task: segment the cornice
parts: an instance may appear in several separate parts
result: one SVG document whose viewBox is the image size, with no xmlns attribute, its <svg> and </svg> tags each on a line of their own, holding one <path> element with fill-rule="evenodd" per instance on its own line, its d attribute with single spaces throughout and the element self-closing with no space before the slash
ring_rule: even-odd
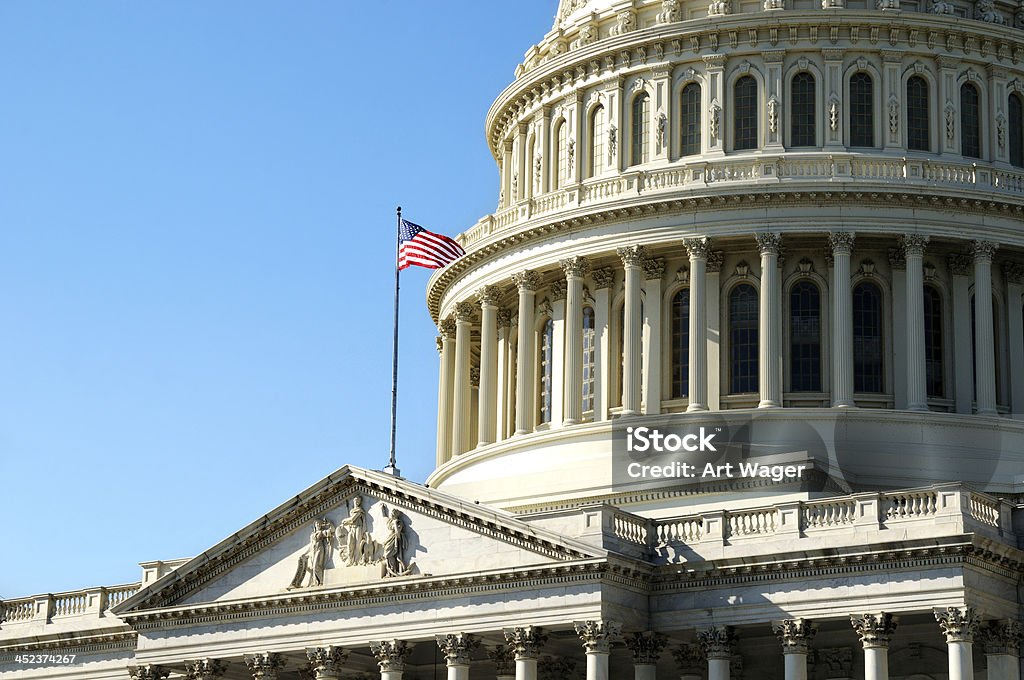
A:
<svg viewBox="0 0 1024 680">
<path fill-rule="evenodd" d="M 591 208 L 585 206 L 527 221 L 487 237 L 463 257 L 432 275 L 427 286 L 427 306 L 433 320 L 437 323 L 442 298 L 447 289 L 464 274 L 513 248 L 519 249 L 557 234 L 566 234 L 597 226 L 659 216 L 692 215 L 695 211 L 761 208 L 790 208 L 796 206 L 819 206 L 825 201 L 831 206 L 875 207 L 889 209 L 895 204 L 904 207 L 924 208 L 985 216 L 1024 217 L 1024 199 L 986 192 L 987 198 L 964 195 L 981 191 L 921 185 L 906 186 L 897 191 L 866 180 L 851 183 L 853 188 L 838 184 L 819 185 L 815 190 L 790 190 L 786 187 L 755 186 L 749 185 L 717 188 L 713 185 L 700 192 L 689 189 L 664 195 L 645 193 Z M 898 229 L 879 224 L 878 233 L 898 233 Z"/>
<path fill-rule="evenodd" d="M 14 641 L 6 641 L 0 645 L 0 664 L 12 661 L 6 657 L 7 653 L 18 653 L 41 650 L 51 650 L 58 649 L 65 653 L 85 654 L 123 649 L 134 650 L 137 644 L 138 633 L 133 629 L 118 632 L 94 634 L 87 632 L 61 633 L 30 638 L 20 642 Z"/>
</svg>

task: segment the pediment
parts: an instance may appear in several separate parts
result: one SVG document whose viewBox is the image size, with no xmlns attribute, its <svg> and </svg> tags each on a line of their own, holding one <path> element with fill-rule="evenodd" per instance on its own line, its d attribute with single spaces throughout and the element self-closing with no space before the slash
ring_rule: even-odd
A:
<svg viewBox="0 0 1024 680">
<path fill-rule="evenodd" d="M 527 566 L 537 566 L 602 556 L 599 549 L 534 527 L 506 512 L 465 502 L 460 499 L 390 475 L 347 466 L 151 585 L 117 607 L 116 614 L 163 608 L 255 599 L 433 577 L 496 571 Z"/>
</svg>

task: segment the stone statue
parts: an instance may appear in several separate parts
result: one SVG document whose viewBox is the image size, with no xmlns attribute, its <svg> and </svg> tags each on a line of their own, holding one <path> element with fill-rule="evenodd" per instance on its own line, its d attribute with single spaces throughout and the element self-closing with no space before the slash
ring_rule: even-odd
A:
<svg viewBox="0 0 1024 680">
<path fill-rule="evenodd" d="M 770 132 L 773 133 L 777 132 L 779 113 L 779 101 L 773 94 L 767 103 L 768 115 L 768 127 Z"/>
<path fill-rule="evenodd" d="M 343 559 L 346 565 L 351 566 L 371 564 L 373 560 L 373 541 L 368 532 L 366 512 L 363 508 L 363 497 L 355 496 L 353 500 L 353 505 L 348 518 L 344 519 L 339 525 L 336 532 L 338 542 L 341 547 Z"/>
<path fill-rule="evenodd" d="M 1000 25 L 1005 24 L 1005 18 L 995 10 L 994 0 L 978 0 L 976 4 L 975 13 L 975 18 L 979 20 Z"/>
<path fill-rule="evenodd" d="M 405 555 L 407 548 L 407 539 L 405 533 L 405 524 L 398 510 L 393 508 L 389 514 L 386 506 L 382 506 L 386 519 L 388 533 L 383 545 L 384 577 L 392 577 L 408 575 L 411 571 L 413 564 L 405 562 Z"/>
<path fill-rule="evenodd" d="M 307 586 L 318 586 L 323 585 L 323 579 L 326 563 L 333 549 L 334 525 L 325 518 L 316 522 L 310 536 L 308 548 L 299 558 L 296 572 L 289 589 L 301 588 L 309 575 Z"/>
</svg>

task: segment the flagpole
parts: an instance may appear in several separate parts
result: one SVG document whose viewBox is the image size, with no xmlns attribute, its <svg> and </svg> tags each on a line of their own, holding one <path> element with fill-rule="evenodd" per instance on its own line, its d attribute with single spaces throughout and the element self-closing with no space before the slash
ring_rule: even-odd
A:
<svg viewBox="0 0 1024 680">
<path fill-rule="evenodd" d="M 399 266 L 401 221 L 401 209 L 399 205 L 396 209 L 397 217 L 396 236 L 395 279 L 394 314 L 393 341 L 392 399 L 391 406 L 391 428 L 389 465 L 384 468 L 384 472 L 400 477 L 400 472 L 396 465 L 396 443 L 397 409 L 398 365 L 399 319 L 399 275 L 400 271 Z"/>
</svg>

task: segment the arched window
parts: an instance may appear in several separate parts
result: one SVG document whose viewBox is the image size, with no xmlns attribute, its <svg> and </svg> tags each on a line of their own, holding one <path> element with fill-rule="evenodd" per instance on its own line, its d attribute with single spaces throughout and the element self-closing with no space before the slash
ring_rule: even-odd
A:
<svg viewBox="0 0 1024 680">
<path fill-rule="evenodd" d="M 645 93 L 640 93 L 633 99 L 631 121 L 631 165 L 638 165 L 648 161 L 648 148 L 647 139 L 649 135 L 649 96 Z"/>
<path fill-rule="evenodd" d="M 861 282 L 853 289 L 853 338 L 854 360 L 854 392 L 871 393 L 882 393 L 883 387 L 882 293 L 876 284 L 868 282 Z"/>
<path fill-rule="evenodd" d="M 690 83 L 683 88 L 680 97 L 680 124 L 681 156 L 700 154 L 701 150 L 701 86 L 696 83 Z"/>
<path fill-rule="evenodd" d="M 550 423 L 552 418 L 553 370 L 554 329 L 552 319 L 546 319 L 542 327 L 539 348 L 539 419 L 541 423 Z"/>
<path fill-rule="evenodd" d="M 960 87 L 961 148 L 962 156 L 976 158 L 981 158 L 980 101 L 979 91 L 973 84 L 965 83 Z"/>
<path fill-rule="evenodd" d="M 1021 97 L 1018 93 L 1011 93 L 1008 102 L 1008 136 L 1010 160 L 1011 164 L 1016 167 L 1024 167 L 1024 104 Z"/>
<path fill-rule="evenodd" d="M 849 111 L 850 147 L 871 147 L 875 146 L 874 135 L 874 105 L 873 82 L 872 76 L 865 72 L 857 72 L 850 79 L 850 100 Z"/>
<path fill-rule="evenodd" d="M 595 360 L 596 338 L 594 309 L 588 306 L 583 309 L 582 342 L 583 356 L 582 411 L 585 412 L 594 410 Z"/>
<path fill-rule="evenodd" d="M 680 398 L 688 396 L 689 337 L 689 320 L 690 292 L 689 288 L 683 288 L 676 293 L 672 299 L 671 312 L 671 344 L 672 398 Z"/>
<path fill-rule="evenodd" d="M 820 292 L 817 285 L 809 281 L 801 281 L 793 286 L 790 293 L 790 389 L 794 392 L 820 392 L 822 388 L 821 353 L 821 315 Z"/>
<path fill-rule="evenodd" d="M 816 89 L 814 76 L 808 72 L 802 72 L 795 75 L 791 82 L 791 97 L 790 116 L 791 126 L 790 135 L 791 147 L 812 147 L 817 145 L 816 128 Z"/>
<path fill-rule="evenodd" d="M 590 151 L 588 161 L 588 176 L 593 177 L 601 174 L 604 168 L 604 107 L 599 105 L 595 107 L 590 117 L 589 133 L 590 147 Z"/>
<path fill-rule="evenodd" d="M 749 393 L 758 391 L 758 313 L 759 307 L 757 291 L 750 284 L 740 284 L 732 290 L 729 297 L 730 347 L 730 393 Z"/>
<path fill-rule="evenodd" d="M 740 77 L 735 83 L 733 90 L 733 100 L 734 119 L 733 124 L 734 140 L 733 149 L 738 150 L 752 149 L 757 147 L 758 120 L 757 83 L 753 76 L 748 75 Z"/>
<path fill-rule="evenodd" d="M 558 122 L 555 138 L 556 142 L 555 155 L 557 159 L 557 167 L 553 177 L 552 190 L 557 189 L 565 185 L 567 181 L 568 168 L 567 163 L 567 136 L 568 126 L 564 120 Z"/>
<path fill-rule="evenodd" d="M 945 396 L 944 383 L 943 356 L 943 322 L 942 299 L 940 294 L 934 286 L 926 285 L 924 289 L 924 319 L 925 341 L 926 381 L 928 397 L 941 397 Z"/>
<path fill-rule="evenodd" d="M 929 86 L 925 78 L 921 76 L 913 76 L 907 80 L 907 146 L 909 150 L 930 151 L 929 93 Z"/>
</svg>

